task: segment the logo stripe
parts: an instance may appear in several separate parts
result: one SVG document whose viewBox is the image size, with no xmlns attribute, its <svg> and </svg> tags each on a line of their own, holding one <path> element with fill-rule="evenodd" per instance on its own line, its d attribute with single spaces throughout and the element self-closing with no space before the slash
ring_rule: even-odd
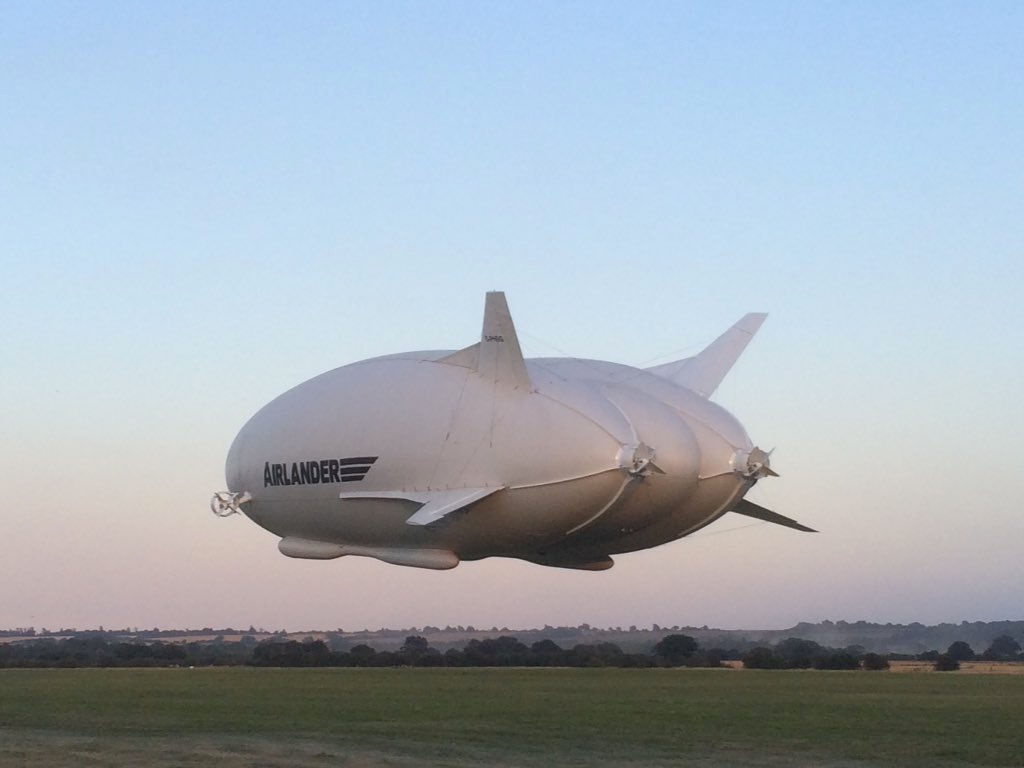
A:
<svg viewBox="0 0 1024 768">
<path fill-rule="evenodd" d="M 363 465 L 365 466 L 340 466 L 338 471 L 340 475 L 353 475 L 358 474 L 365 475 L 371 467 Z"/>
</svg>

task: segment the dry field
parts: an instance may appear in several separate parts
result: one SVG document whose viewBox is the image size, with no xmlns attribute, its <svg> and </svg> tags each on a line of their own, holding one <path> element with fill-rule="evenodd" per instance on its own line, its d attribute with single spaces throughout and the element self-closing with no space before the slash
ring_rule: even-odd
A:
<svg viewBox="0 0 1024 768">
<path fill-rule="evenodd" d="M 972 661 L 961 663 L 961 668 L 958 672 L 945 674 L 980 674 L 1019 675 L 1024 674 L 1024 662 L 1000 662 Z M 933 662 L 915 661 L 890 661 L 890 673 L 934 673 Z M 736 670 L 743 670 L 743 662 L 738 660 L 723 661 L 724 666 Z"/>
<path fill-rule="evenodd" d="M 1024 662 L 1003 662 L 970 661 L 961 663 L 960 671 L 942 674 L 984 674 L 1017 675 L 1024 674 Z M 913 673 L 934 672 L 933 663 L 925 661 L 892 661 L 890 665 L 890 671 L 898 673 Z"/>
</svg>

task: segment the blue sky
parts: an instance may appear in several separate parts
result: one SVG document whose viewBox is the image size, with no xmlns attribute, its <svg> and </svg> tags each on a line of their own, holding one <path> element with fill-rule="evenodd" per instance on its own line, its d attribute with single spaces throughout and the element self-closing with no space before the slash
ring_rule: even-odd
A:
<svg viewBox="0 0 1024 768">
<path fill-rule="evenodd" d="M 0 360 L 0 451 L 6 497 L 0 511 L 8 546 L 0 571 L 0 624 L 342 626 L 565 623 L 772 626 L 826 618 L 892 621 L 1020 618 L 1024 528 L 1013 473 L 1021 450 L 1024 296 L 1024 8 L 1018 3 L 825 3 L 194 3 L 156 4 L 6 3 L 0 11 Z M 377 354 L 472 343 L 488 289 L 506 290 L 527 355 L 574 355 L 647 365 L 695 352 L 746 311 L 769 311 L 770 319 L 715 398 L 743 420 L 756 443 L 774 447 L 781 478 L 759 485 L 750 497 L 823 530 L 813 537 L 738 520 L 657 550 L 625 556 L 606 574 L 565 573 L 495 559 L 435 575 L 358 560 L 304 564 L 279 556 L 272 537 L 245 520 L 216 520 L 205 508 L 210 493 L 223 487 L 223 456 L 240 425 L 268 399 L 321 371 Z"/>
</svg>

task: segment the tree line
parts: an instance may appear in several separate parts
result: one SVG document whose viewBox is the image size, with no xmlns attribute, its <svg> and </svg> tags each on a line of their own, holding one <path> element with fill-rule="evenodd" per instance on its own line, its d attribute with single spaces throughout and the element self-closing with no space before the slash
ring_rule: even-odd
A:
<svg viewBox="0 0 1024 768">
<path fill-rule="evenodd" d="M 786 669 L 805 668 L 828 669 L 853 669 L 862 668 L 870 670 L 888 669 L 890 660 L 903 659 L 913 659 L 931 662 L 937 671 L 953 671 L 960 668 L 960 662 L 973 660 L 994 661 L 1024 661 L 1021 644 L 1009 635 L 1000 635 L 993 640 L 988 648 L 982 654 L 976 654 L 969 644 L 963 641 L 954 641 L 943 654 L 937 650 L 930 650 L 914 656 L 899 654 L 883 655 L 864 651 L 856 645 L 842 650 L 825 647 L 813 641 L 796 638 L 789 638 L 773 646 L 760 646 L 743 653 L 742 660 L 745 668 L 768 669 Z"/>
<path fill-rule="evenodd" d="M 377 650 L 366 643 L 349 647 L 319 639 L 301 641 L 273 638 L 259 642 L 250 635 L 237 642 L 123 642 L 99 636 L 33 640 L 0 644 L 0 667 L 142 667 L 195 666 L 328 667 L 614 667 L 630 668 L 669 667 L 718 667 L 728 660 L 741 660 L 744 667 L 755 669 L 887 669 L 891 658 L 905 658 L 895 654 L 885 656 L 853 646 L 842 649 L 830 648 L 809 640 L 789 638 L 772 646 L 760 646 L 742 652 L 736 649 L 702 648 L 694 638 L 683 634 L 669 634 L 644 653 L 627 653 L 614 643 L 576 644 L 565 649 L 549 638 L 528 645 L 511 636 L 471 640 L 462 648 L 439 651 L 422 636 L 409 635 L 397 651 Z M 979 656 L 963 641 L 954 642 L 944 654 L 932 650 L 916 657 L 934 663 L 936 670 L 956 669 L 964 660 L 1021 660 L 1021 645 L 1010 636 L 1000 636 Z"/>
<path fill-rule="evenodd" d="M 723 651 L 702 650 L 694 639 L 684 635 L 668 635 L 656 644 L 649 653 L 625 653 L 614 643 L 578 644 L 564 649 L 549 638 L 527 645 L 509 636 L 470 641 L 461 649 L 449 649 L 442 653 L 421 636 L 408 636 L 397 651 L 379 651 L 366 644 L 358 644 L 349 648 L 334 647 L 320 639 L 303 641 L 271 639 L 258 642 L 251 636 L 239 642 L 116 642 L 100 636 L 59 639 L 38 639 L 0 645 L 0 667 L 148 667 L 173 666 L 361 667 L 478 667 L 523 666 L 598 667 L 721 666 Z"/>
</svg>

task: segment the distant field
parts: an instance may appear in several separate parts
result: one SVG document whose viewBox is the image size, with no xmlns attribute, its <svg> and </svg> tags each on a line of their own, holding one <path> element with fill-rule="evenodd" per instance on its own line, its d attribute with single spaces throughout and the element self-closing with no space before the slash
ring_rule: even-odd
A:
<svg viewBox="0 0 1024 768">
<path fill-rule="evenodd" d="M 999 674 L 1024 675 L 1024 663 L 1018 662 L 961 661 L 961 669 L 955 674 Z M 932 672 L 934 666 L 933 662 L 919 661 L 895 661 L 891 663 L 891 672 Z"/>
<path fill-rule="evenodd" d="M 961 669 L 955 674 L 993 674 L 1024 675 L 1024 662 L 986 661 L 966 661 L 961 663 Z M 897 673 L 911 673 L 934 672 L 934 662 L 910 660 L 912 661 L 890 661 L 890 671 Z M 736 660 L 722 662 L 726 666 L 735 670 L 740 670 L 744 669 L 742 661 Z"/>
<path fill-rule="evenodd" d="M 626 764 L 724 766 L 907 766 L 1024 765 L 1024 676 L 795 671 L 560 669 L 230 669 L 134 669 L 0 670 L 0 765 L 391 766 L 431 765 L 622 766 Z"/>
</svg>

